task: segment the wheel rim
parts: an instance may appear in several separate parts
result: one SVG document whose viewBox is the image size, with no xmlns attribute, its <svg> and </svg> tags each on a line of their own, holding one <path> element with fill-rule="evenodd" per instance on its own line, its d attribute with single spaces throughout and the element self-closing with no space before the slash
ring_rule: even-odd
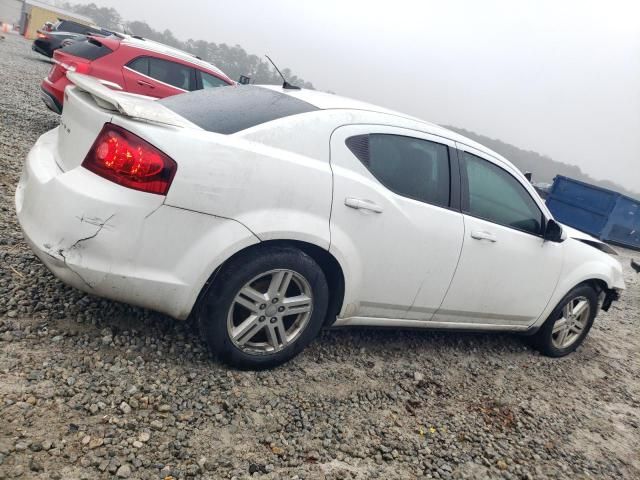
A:
<svg viewBox="0 0 640 480">
<path fill-rule="evenodd" d="M 277 269 L 260 274 L 249 281 L 238 291 L 230 307 L 227 318 L 227 327 L 229 336 L 234 345 L 246 354 L 261 355 L 277 353 L 296 341 L 304 330 L 310 319 L 313 307 L 313 299 L 310 285 L 304 277 L 295 271 L 284 269 Z"/>
<path fill-rule="evenodd" d="M 569 347 L 577 341 L 587 324 L 590 314 L 591 308 L 587 297 L 576 297 L 568 302 L 563 308 L 561 317 L 554 323 L 552 334 L 552 342 L 555 347 L 561 349 Z"/>
</svg>

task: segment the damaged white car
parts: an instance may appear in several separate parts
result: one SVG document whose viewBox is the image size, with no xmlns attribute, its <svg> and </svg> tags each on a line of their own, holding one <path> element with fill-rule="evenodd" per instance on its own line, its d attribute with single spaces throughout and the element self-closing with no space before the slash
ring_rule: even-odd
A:
<svg viewBox="0 0 640 480">
<path fill-rule="evenodd" d="M 265 368 L 287 361 L 310 343 L 323 326 L 417 327 L 473 331 L 505 331 L 531 334 L 536 346 L 547 355 L 564 356 L 577 348 L 588 334 L 600 305 L 606 310 L 624 287 L 621 267 L 604 243 L 558 224 L 523 175 L 499 154 L 444 128 L 382 108 L 320 92 L 276 87 L 243 86 L 199 91 L 153 101 L 109 89 L 95 79 L 70 72 L 74 86 L 68 88 L 60 126 L 40 138 L 28 156 L 16 194 L 17 215 L 30 247 L 59 279 L 87 292 L 163 312 L 178 319 L 195 316 L 210 347 L 226 362 L 244 368 Z"/>
</svg>

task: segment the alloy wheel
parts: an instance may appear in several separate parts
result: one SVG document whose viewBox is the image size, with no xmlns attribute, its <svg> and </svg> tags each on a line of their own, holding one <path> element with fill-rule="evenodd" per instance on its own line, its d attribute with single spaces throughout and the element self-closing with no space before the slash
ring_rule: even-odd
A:
<svg viewBox="0 0 640 480">
<path fill-rule="evenodd" d="M 588 322 L 590 316 L 591 308 L 587 297 L 577 297 L 572 299 L 563 307 L 561 316 L 554 324 L 551 337 L 554 347 L 561 349 L 567 348 L 577 341 Z"/>
<path fill-rule="evenodd" d="M 227 316 L 227 329 L 229 337 L 235 346 L 245 353 L 256 355 L 272 354 L 282 350 L 297 340 L 306 327 L 312 314 L 313 302 L 311 288 L 307 280 L 297 272 L 286 269 L 278 269 L 266 272 L 255 277 L 245 284 L 237 293 L 232 303 Z"/>
</svg>

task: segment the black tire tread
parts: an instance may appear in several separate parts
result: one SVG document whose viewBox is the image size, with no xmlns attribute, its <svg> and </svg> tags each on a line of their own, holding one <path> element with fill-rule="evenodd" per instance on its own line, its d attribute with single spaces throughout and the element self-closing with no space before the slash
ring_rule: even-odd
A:
<svg viewBox="0 0 640 480">
<path fill-rule="evenodd" d="M 198 319 L 200 330 L 211 351 L 224 363 L 242 369 L 260 370 L 275 367 L 293 358 L 315 338 L 322 327 L 328 305 L 328 286 L 323 271 L 309 255 L 293 247 L 269 246 L 252 249 L 234 258 L 218 272 L 213 283 L 204 296 Z M 276 354 L 260 356 L 243 353 L 234 345 L 228 335 L 226 325 L 226 315 L 230 304 L 239 289 L 251 278 L 258 274 L 276 268 L 291 268 L 303 274 L 311 286 L 314 299 L 313 312 L 305 330 L 293 344 Z"/>
</svg>

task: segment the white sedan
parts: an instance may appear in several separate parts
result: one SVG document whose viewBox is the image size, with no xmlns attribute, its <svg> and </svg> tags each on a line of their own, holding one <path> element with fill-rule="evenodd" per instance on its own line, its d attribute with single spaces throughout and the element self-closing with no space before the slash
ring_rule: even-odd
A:
<svg viewBox="0 0 640 480">
<path fill-rule="evenodd" d="M 606 310 L 624 287 L 621 268 L 608 245 L 557 223 L 524 176 L 506 159 L 477 143 L 431 123 L 379 107 L 319 92 L 275 87 L 244 86 L 199 91 L 155 101 L 112 90 L 95 79 L 70 72 L 74 86 L 68 87 L 60 126 L 40 137 L 28 156 L 16 194 L 16 210 L 27 242 L 57 278 L 87 292 L 163 312 L 177 319 L 195 316 L 210 347 L 226 362 L 243 368 L 265 368 L 287 361 L 309 344 L 323 326 L 413 327 L 473 331 L 505 331 L 531 334 L 535 345 L 548 356 L 563 356 L 575 350 L 584 340 L 601 305 Z"/>
</svg>

